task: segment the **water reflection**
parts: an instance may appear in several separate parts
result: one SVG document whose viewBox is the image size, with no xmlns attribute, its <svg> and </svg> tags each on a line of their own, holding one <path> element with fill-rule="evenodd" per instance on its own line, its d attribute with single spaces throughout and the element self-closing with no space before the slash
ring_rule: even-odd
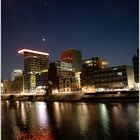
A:
<svg viewBox="0 0 140 140">
<path fill-rule="evenodd" d="M 83 136 L 87 134 L 88 127 L 89 123 L 89 115 L 88 106 L 84 103 L 83 102 L 80 106 L 80 107 L 77 108 L 77 120 L 76 120 L 78 124 L 79 128 L 81 131 L 81 135 L 83 135 Z"/>
<path fill-rule="evenodd" d="M 100 122 L 102 127 L 101 132 L 104 136 L 109 137 L 110 135 L 110 124 L 109 120 L 110 122 L 109 114 L 106 104 L 103 104 L 103 103 L 99 105 L 99 110 Z"/>
<path fill-rule="evenodd" d="M 48 126 L 48 115 L 46 105 L 46 103 L 42 102 L 38 102 L 40 103 L 36 104 L 37 114 L 39 124 L 41 127 L 45 127 Z"/>
<path fill-rule="evenodd" d="M 14 139 L 21 140 L 27 139 L 34 140 L 67 140 L 71 140 L 75 139 L 82 140 L 99 140 L 101 139 L 106 140 L 133 139 L 138 140 L 138 103 L 124 103 L 126 104 L 118 103 L 81 103 L 83 102 L 76 103 L 56 102 L 52 103 L 38 102 L 2 102 L 2 115 L 1 119 L 2 123 L 2 140 L 16 140 Z"/>
<path fill-rule="evenodd" d="M 26 115 L 25 106 L 23 105 L 26 105 L 22 103 L 21 106 L 21 119 L 24 125 L 25 123 L 26 125 L 26 119 L 27 121 Z"/>
<path fill-rule="evenodd" d="M 31 105 L 31 102 L 7 102 L 5 103 L 7 104 L 3 103 L 2 107 L 6 105 L 6 112 L 4 109 L 2 112 L 2 114 L 8 118 L 10 126 L 12 130 L 11 132 L 13 135 L 11 139 L 10 137 L 10 140 L 13 139 L 31 139 L 35 140 L 42 139 L 52 140 L 54 139 L 53 136 L 51 129 L 48 125 L 47 122 L 47 116 L 46 103 L 40 102 L 42 103 L 32 103 Z M 4 132 L 7 131 L 8 133 L 8 128 L 6 125 L 6 130 L 3 129 L 2 138 L 5 140 L 9 140 L 9 139 L 6 133 Z M 4 129 L 7 120 L 4 117 L 2 120 L 2 125 Z M 8 106 L 10 107 L 7 108 L 7 105 Z M 10 113 L 10 117 L 9 115 Z"/>
</svg>

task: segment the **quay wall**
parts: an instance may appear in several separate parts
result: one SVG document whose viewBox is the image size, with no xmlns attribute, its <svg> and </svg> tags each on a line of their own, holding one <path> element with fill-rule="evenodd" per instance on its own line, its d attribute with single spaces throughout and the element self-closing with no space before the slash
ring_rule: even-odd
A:
<svg viewBox="0 0 140 140">
<path fill-rule="evenodd" d="M 78 93 L 80 92 L 74 93 L 54 93 L 49 96 L 45 95 L 24 95 L 16 94 L 12 95 L 8 94 L 1 94 L 1 100 L 5 100 L 20 101 L 49 101 L 47 102 L 56 101 L 74 101 L 91 101 L 95 102 L 110 101 L 139 101 L 139 91 L 115 91 L 111 92 L 105 92 L 87 93 Z"/>
</svg>

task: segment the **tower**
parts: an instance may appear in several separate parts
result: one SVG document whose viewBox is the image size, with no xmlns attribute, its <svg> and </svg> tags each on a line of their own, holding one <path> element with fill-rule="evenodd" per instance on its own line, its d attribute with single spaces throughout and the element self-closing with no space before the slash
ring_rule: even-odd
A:
<svg viewBox="0 0 140 140">
<path fill-rule="evenodd" d="M 19 50 L 18 53 L 23 55 L 24 57 L 24 89 L 27 90 L 33 90 L 36 88 L 38 81 L 36 80 L 40 78 L 36 78 L 40 75 L 42 75 L 42 73 L 47 73 L 48 69 L 48 58 L 49 54 L 44 52 L 42 52 L 26 49 L 21 49 L 23 50 Z"/>
<path fill-rule="evenodd" d="M 69 50 L 62 51 L 60 55 L 60 60 L 67 63 L 71 63 L 73 68 L 74 68 L 76 72 L 77 72 L 81 70 L 82 62 L 82 56 L 81 51 L 73 49 L 67 49 Z"/>
</svg>

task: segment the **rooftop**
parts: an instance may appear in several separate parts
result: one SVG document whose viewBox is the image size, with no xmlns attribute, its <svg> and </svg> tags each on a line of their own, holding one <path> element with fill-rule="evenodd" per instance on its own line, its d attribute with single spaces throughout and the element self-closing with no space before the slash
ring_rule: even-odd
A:
<svg viewBox="0 0 140 140">
<path fill-rule="evenodd" d="M 20 54 L 24 54 L 25 52 L 37 54 L 44 55 L 48 56 L 50 54 L 48 53 L 42 52 L 28 49 L 21 49 L 23 50 L 19 50 L 18 53 Z"/>
</svg>

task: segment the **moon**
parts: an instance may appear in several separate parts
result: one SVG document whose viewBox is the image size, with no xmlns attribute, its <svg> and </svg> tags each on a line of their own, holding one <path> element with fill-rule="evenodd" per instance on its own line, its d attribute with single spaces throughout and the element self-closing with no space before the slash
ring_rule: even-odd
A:
<svg viewBox="0 0 140 140">
<path fill-rule="evenodd" d="M 46 38 L 42 38 L 42 42 L 45 42 L 46 40 Z"/>
</svg>

